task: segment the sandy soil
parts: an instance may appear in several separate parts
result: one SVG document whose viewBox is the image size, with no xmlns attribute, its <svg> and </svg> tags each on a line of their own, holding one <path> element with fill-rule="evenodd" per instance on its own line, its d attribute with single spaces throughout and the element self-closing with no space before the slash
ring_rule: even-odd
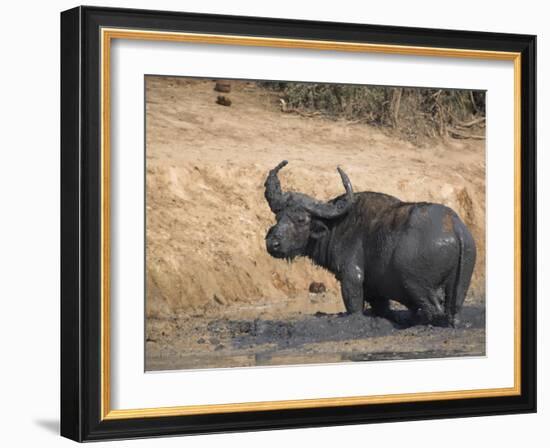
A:
<svg viewBox="0 0 550 448">
<path fill-rule="evenodd" d="M 217 105 L 213 81 L 176 78 L 147 77 L 146 85 L 147 200 L 146 209 L 147 232 L 146 365 L 147 370 L 276 364 L 444 356 L 480 355 L 484 353 L 485 189 L 485 154 L 483 141 L 453 140 L 433 143 L 421 148 L 391 137 L 370 126 L 280 112 L 277 96 L 247 82 L 232 82 L 231 107 Z M 422 327 L 402 328 L 366 315 L 361 322 L 350 322 L 336 314 L 344 311 L 338 284 L 332 275 L 303 258 L 291 264 L 271 258 L 265 250 L 264 235 L 274 220 L 262 194 L 266 172 L 285 158 L 291 163 L 280 174 L 283 188 L 300 191 L 325 200 L 344 192 L 335 166 L 341 165 L 348 174 L 356 191 L 380 191 L 411 201 L 441 202 L 455 209 L 473 232 L 478 249 L 478 258 L 462 322 L 458 329 Z M 324 294 L 310 294 L 307 289 L 312 281 L 325 283 L 327 290 Z"/>
</svg>

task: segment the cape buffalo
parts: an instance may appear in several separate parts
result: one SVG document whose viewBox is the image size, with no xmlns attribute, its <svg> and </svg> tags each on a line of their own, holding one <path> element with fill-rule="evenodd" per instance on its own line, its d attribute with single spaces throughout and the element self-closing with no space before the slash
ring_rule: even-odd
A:
<svg viewBox="0 0 550 448">
<path fill-rule="evenodd" d="M 375 315 L 389 318 L 392 314 L 389 305 L 389 300 L 395 300 L 406 306 L 420 322 L 438 325 L 456 325 L 456 315 L 461 308 L 469 286 L 476 258 L 475 241 L 466 226 L 454 211 L 443 205 L 424 202 L 413 203 L 405 202 L 387 194 L 372 192 L 354 193 L 348 176 L 338 168 L 346 193 L 326 202 L 320 201 L 299 192 L 283 192 L 277 174 L 288 162 L 284 161 L 269 172 L 265 184 L 265 197 L 278 222 L 268 230 L 266 237 L 266 249 L 273 257 L 291 260 L 298 256 L 305 256 L 332 272 L 340 282 L 343 300 L 348 314 L 361 314 L 367 301 Z"/>
</svg>

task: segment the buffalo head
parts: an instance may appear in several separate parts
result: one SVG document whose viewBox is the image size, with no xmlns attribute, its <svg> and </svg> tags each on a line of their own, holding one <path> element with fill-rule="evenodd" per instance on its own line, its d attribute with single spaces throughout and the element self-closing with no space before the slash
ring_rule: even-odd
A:
<svg viewBox="0 0 550 448">
<path fill-rule="evenodd" d="M 291 259 L 304 254 L 310 239 L 318 239 L 328 231 L 327 222 L 343 216 L 349 211 L 354 199 L 352 186 L 348 177 L 339 167 L 337 168 L 342 180 L 346 194 L 335 201 L 323 202 L 302 193 L 294 192 L 283 192 L 278 177 L 278 172 L 289 162 L 285 160 L 270 171 L 265 182 L 265 197 L 272 211 L 276 216 L 277 223 L 270 228 L 266 236 L 266 244 L 267 250 L 273 257 Z"/>
</svg>

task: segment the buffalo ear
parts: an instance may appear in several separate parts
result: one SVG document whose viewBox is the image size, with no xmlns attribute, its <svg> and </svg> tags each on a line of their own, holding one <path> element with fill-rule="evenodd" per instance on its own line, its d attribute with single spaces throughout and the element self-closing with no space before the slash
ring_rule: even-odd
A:
<svg viewBox="0 0 550 448">
<path fill-rule="evenodd" d="M 323 236 L 327 233 L 329 229 L 328 228 L 322 221 L 314 219 L 311 223 L 311 228 L 310 226 L 311 231 L 310 236 L 315 239 L 321 238 Z"/>
</svg>

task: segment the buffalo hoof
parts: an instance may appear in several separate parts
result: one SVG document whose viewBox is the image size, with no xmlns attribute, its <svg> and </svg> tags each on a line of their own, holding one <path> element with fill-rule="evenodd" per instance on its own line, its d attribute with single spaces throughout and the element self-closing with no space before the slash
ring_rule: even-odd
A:
<svg viewBox="0 0 550 448">
<path fill-rule="evenodd" d="M 448 319 L 448 325 L 453 328 L 457 328 L 460 323 L 460 319 L 458 317 L 454 316 L 449 318 Z"/>
</svg>

